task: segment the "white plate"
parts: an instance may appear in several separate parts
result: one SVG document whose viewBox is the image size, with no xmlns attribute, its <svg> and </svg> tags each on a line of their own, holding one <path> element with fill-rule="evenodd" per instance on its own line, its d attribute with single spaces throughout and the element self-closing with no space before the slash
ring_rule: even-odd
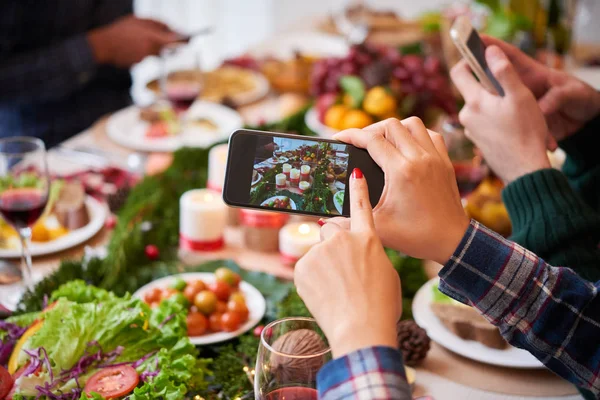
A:
<svg viewBox="0 0 600 400">
<path fill-rule="evenodd" d="M 495 349 L 486 346 L 476 341 L 464 340 L 450 332 L 435 315 L 429 306 L 433 300 L 432 288 L 439 283 L 439 278 L 433 278 L 421 287 L 415 296 L 413 301 L 412 308 L 414 319 L 420 326 L 426 330 L 431 339 L 449 350 L 467 358 L 487 364 L 516 368 L 544 368 L 543 364 L 527 351 L 510 346 L 503 350 Z"/>
<path fill-rule="evenodd" d="M 39 256 L 51 254 L 71 248 L 83 243 L 91 238 L 103 228 L 105 222 L 107 211 L 106 206 L 90 196 L 86 196 L 85 202 L 88 212 L 90 220 L 88 224 L 81 228 L 71 231 L 67 234 L 49 242 L 32 242 L 30 248 L 31 256 Z M 10 249 L 0 249 L 0 258 L 17 258 L 21 257 L 21 247 Z"/>
<path fill-rule="evenodd" d="M 262 174 L 258 173 L 257 174 L 256 179 L 252 181 L 251 186 L 253 186 L 259 182 L 262 178 Z"/>
<path fill-rule="evenodd" d="M 238 330 L 231 332 L 224 332 L 210 333 L 200 336 L 191 336 L 190 341 L 195 345 L 203 345 L 223 342 L 237 337 L 251 329 L 260 322 L 266 311 L 266 301 L 260 292 L 253 286 L 247 282 L 241 281 L 239 287 L 240 290 L 244 295 L 249 312 L 249 319 Z M 208 284 L 213 283 L 216 279 L 213 273 L 192 272 L 168 276 L 151 282 L 137 290 L 132 296 L 143 299 L 145 293 L 155 288 L 164 288 L 169 286 L 177 277 L 187 281 L 194 280 L 201 280 Z"/>
<path fill-rule="evenodd" d="M 255 57 L 263 58 L 272 56 L 281 59 L 289 59 L 293 57 L 297 51 L 305 55 L 322 57 L 329 56 L 341 57 L 348 54 L 349 47 L 345 40 L 339 36 L 310 31 L 304 32 L 296 32 L 287 34 L 279 35 L 256 46 L 249 51 L 249 54 Z"/>
<path fill-rule="evenodd" d="M 314 107 L 311 107 L 305 115 L 305 122 L 308 127 L 320 137 L 324 138 L 331 139 L 335 133 L 340 132 L 337 130 L 329 127 L 323 124 L 319 119 L 316 111 Z"/>
<path fill-rule="evenodd" d="M 278 157 L 276 161 L 274 158 L 275 157 L 272 157 L 266 160 L 265 162 L 270 164 L 275 165 L 288 162 L 290 160 L 286 157 L 282 156 L 280 157 Z"/>
<path fill-rule="evenodd" d="M 334 194 L 333 199 L 334 204 L 336 208 L 340 215 L 344 214 L 343 213 L 343 199 L 340 203 L 337 199 L 336 195 Z M 336 194 L 339 193 L 343 193 L 342 196 L 342 200 L 345 195 L 345 191 L 343 189 L 342 191 L 338 191 Z"/>
<path fill-rule="evenodd" d="M 242 127 L 243 123 L 241 116 L 235 111 L 219 104 L 201 101 L 196 101 L 188 111 L 184 119 L 195 118 L 206 118 L 212 121 L 218 126 L 218 130 L 213 131 L 195 127 L 185 126 L 185 122 L 181 123 L 184 127 L 183 131 L 179 134 L 162 138 L 147 138 L 145 134 L 150 124 L 139 119 L 139 108 L 131 106 L 114 113 L 108 120 L 106 126 L 108 137 L 117 143 L 132 150 L 148 152 L 172 152 L 183 146 L 198 147 L 207 147 L 219 141 L 227 140 L 233 131 Z"/>
<path fill-rule="evenodd" d="M 266 206 L 265 204 L 272 200 L 278 199 L 283 200 L 281 199 L 289 198 L 291 207 L 292 210 L 296 210 L 296 205 L 294 201 L 290 198 L 287 196 L 274 196 L 264 200 L 261 204 L 261 206 Z M 272 209 L 276 210 L 278 209 L 274 208 Z"/>
</svg>

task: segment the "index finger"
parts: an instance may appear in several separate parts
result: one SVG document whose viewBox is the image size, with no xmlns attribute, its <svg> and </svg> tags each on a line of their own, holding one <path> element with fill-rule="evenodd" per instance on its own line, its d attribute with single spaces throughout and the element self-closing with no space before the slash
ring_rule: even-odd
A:
<svg viewBox="0 0 600 400">
<path fill-rule="evenodd" d="M 355 168 L 352 173 L 350 181 L 350 198 L 351 232 L 372 232 L 375 230 L 374 223 L 373 212 L 369 197 L 368 186 L 361 170 L 357 168 Z"/>
<path fill-rule="evenodd" d="M 450 74 L 453 82 L 467 103 L 471 102 L 480 96 L 481 91 L 485 90 L 481 84 L 476 80 L 466 60 L 464 59 L 460 61 L 451 69 Z"/>
<path fill-rule="evenodd" d="M 333 138 L 363 149 L 366 149 L 375 162 L 384 170 L 388 168 L 392 165 L 398 162 L 399 157 L 402 157 L 400 153 L 391 142 L 386 139 L 381 133 L 369 130 L 353 129 L 348 129 L 337 133 Z"/>
</svg>

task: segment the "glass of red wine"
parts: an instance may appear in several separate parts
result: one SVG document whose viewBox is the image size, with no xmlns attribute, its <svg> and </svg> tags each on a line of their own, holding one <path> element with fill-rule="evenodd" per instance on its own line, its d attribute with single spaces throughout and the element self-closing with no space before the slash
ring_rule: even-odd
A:
<svg viewBox="0 0 600 400">
<path fill-rule="evenodd" d="M 332 358 L 331 353 L 327 340 L 314 319 L 301 317 L 292 317 L 274 321 L 263 329 L 259 346 L 254 376 L 255 400 L 317 400 L 316 377 L 319 370 Z"/>
<path fill-rule="evenodd" d="M 453 164 L 460 195 L 462 199 L 466 199 L 490 173 L 489 168 L 481 155 L 474 145 L 466 136 L 463 127 L 455 120 L 449 118 L 442 123 L 442 133 L 444 137 L 450 158 Z"/>
<path fill-rule="evenodd" d="M 200 64 L 199 55 L 196 49 L 187 43 L 177 42 L 164 46 L 161 51 L 162 67 L 163 65 L 160 81 L 162 95 L 171 105 L 175 112 L 179 115 L 188 110 L 201 93 L 203 86 L 203 76 Z"/>
<path fill-rule="evenodd" d="M 45 145 L 40 139 L 29 137 L 15 137 L 11 138 L 0 139 L 0 214 L 17 232 L 20 238 L 22 251 L 22 267 L 23 282 L 26 288 L 30 288 L 32 284 L 32 264 L 29 246 L 32 232 L 31 228 L 43 213 L 47 203 L 50 183 L 48 174 Z"/>
</svg>

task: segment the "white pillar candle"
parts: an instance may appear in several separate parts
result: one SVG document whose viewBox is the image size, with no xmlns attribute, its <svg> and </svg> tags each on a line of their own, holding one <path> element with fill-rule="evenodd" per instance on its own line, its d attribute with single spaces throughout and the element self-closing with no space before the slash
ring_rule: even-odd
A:
<svg viewBox="0 0 600 400">
<path fill-rule="evenodd" d="M 282 262 L 288 265 L 294 265 L 301 257 L 307 253 L 312 246 L 320 242 L 320 228 L 318 224 L 311 222 L 305 222 L 301 223 L 291 223 L 284 226 L 279 233 L 279 248 Z"/>
<path fill-rule="evenodd" d="M 283 163 L 282 170 L 284 174 L 285 174 L 287 179 L 291 178 L 290 177 L 290 175 L 291 165 L 286 163 L 284 165 Z"/>
<path fill-rule="evenodd" d="M 210 189 L 221 192 L 225 181 L 225 174 L 228 151 L 228 144 L 223 144 L 214 147 L 210 150 L 209 155 L 208 172 L 207 187 Z"/>
<path fill-rule="evenodd" d="M 300 170 L 301 172 L 301 180 L 303 181 L 307 181 L 309 180 L 309 176 L 311 169 L 312 168 L 308 165 L 302 165 Z"/>
<path fill-rule="evenodd" d="M 222 248 L 224 244 L 223 235 L 227 220 L 228 208 L 219 195 L 208 189 L 195 189 L 187 192 L 182 195 L 180 199 L 180 247 L 187 250 L 196 251 L 213 251 Z"/>
<path fill-rule="evenodd" d="M 276 178 L 276 188 L 279 189 L 285 189 L 286 185 L 286 175 L 282 173 L 283 174 L 277 174 L 275 178 Z"/>
<path fill-rule="evenodd" d="M 290 170 L 290 186 L 293 187 L 298 187 L 299 182 L 300 178 L 300 172 L 298 169 L 294 168 Z"/>
<path fill-rule="evenodd" d="M 309 188 L 310 188 L 311 184 L 307 181 L 301 181 L 299 184 L 299 188 L 302 193 Z"/>
</svg>

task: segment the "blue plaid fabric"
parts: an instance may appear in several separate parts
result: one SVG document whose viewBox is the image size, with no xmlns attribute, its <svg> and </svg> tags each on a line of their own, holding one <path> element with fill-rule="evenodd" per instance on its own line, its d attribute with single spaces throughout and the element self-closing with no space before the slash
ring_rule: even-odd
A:
<svg viewBox="0 0 600 400">
<path fill-rule="evenodd" d="M 402 356 L 398 350 L 387 347 L 373 347 L 356 351 L 345 356 L 331 361 L 320 370 L 317 377 L 317 386 L 319 394 L 319 399 L 326 400 L 359 399 L 372 400 L 407 400 L 411 399 L 411 391 L 406 379 Z"/>
<path fill-rule="evenodd" d="M 0 137 L 23 135 L 40 137 L 49 145 L 53 145 L 87 128 L 102 115 L 123 107 L 131 102 L 129 92 L 131 81 L 129 71 L 96 64 L 86 37 L 86 32 L 109 23 L 132 12 L 132 0 L 80 0 L 74 1 L 52 0 L 3 0 L 0 4 Z"/>
<path fill-rule="evenodd" d="M 585 280 L 568 268 L 550 266 L 531 252 L 489 230 L 473 220 L 457 250 L 440 272 L 440 290 L 451 297 L 474 307 L 488 320 L 499 328 L 502 335 L 511 344 L 529 351 L 552 371 L 583 389 L 591 392 L 594 398 L 600 397 L 600 282 L 592 283 Z"/>
</svg>

